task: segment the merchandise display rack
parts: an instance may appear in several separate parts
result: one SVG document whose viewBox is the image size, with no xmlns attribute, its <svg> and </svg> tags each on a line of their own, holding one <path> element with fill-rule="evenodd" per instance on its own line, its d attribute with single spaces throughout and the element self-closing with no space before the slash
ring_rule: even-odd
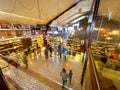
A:
<svg viewBox="0 0 120 90">
<path fill-rule="evenodd" d="M 36 35 L 31 38 L 32 40 L 32 46 L 36 46 L 37 45 L 41 47 L 42 47 L 43 43 L 43 36 L 41 35 Z"/>
<path fill-rule="evenodd" d="M 14 51 L 18 49 L 22 48 L 22 44 L 21 44 L 20 40 L 6 40 L 8 41 L 0 42 L 0 53 L 3 54 L 4 53 L 9 54 L 9 52 Z"/>
</svg>

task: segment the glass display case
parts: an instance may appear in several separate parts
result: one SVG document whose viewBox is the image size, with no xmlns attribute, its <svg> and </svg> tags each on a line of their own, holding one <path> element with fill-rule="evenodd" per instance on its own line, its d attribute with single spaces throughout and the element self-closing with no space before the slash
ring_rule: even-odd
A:
<svg viewBox="0 0 120 90">
<path fill-rule="evenodd" d="M 10 78 L 10 80 L 11 80 L 16 84 L 23 90 L 51 90 L 53 89 L 43 83 L 36 79 L 30 75 L 26 73 L 25 72 L 20 70 L 20 69 L 13 66 L 14 65 L 9 64 L 6 62 L 1 58 L 0 59 L 0 67 L 5 69 L 2 69 L 2 71 L 5 77 Z"/>
</svg>

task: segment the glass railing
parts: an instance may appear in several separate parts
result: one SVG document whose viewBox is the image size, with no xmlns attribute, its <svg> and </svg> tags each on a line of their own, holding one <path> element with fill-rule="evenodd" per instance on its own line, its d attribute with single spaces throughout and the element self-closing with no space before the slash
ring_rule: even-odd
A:
<svg viewBox="0 0 120 90">
<path fill-rule="evenodd" d="M 93 57 L 90 49 L 88 50 L 89 56 L 89 63 L 88 61 L 89 65 L 90 77 L 90 78 L 92 89 L 93 90 L 103 90 L 102 83 L 101 82 L 96 68 Z"/>
<path fill-rule="evenodd" d="M 95 63 L 96 69 L 98 73 L 104 89 L 110 89 L 117 90 L 117 89 L 119 90 L 120 88 L 118 83 L 120 83 L 119 77 L 120 75 L 120 62 L 117 57 L 118 57 L 117 51 L 118 53 L 119 49 L 118 51 L 116 44 L 110 43 L 112 44 L 108 43 L 100 43 L 100 41 L 98 45 L 98 43 L 94 44 L 96 43 L 93 43 L 91 48 L 92 52 L 93 59 Z"/>
<path fill-rule="evenodd" d="M 87 56 L 85 53 L 86 58 L 88 55 L 88 59 L 84 59 L 83 62 L 84 65 L 83 70 L 84 75 L 83 80 L 82 87 L 86 90 L 119 90 L 120 88 L 119 89 L 119 85 L 118 83 L 120 82 L 119 78 L 120 72 L 119 70 L 115 70 L 115 68 L 120 68 L 118 67 L 119 63 L 118 65 L 117 63 L 117 67 L 114 66 L 116 65 L 114 62 L 113 66 L 107 66 L 110 64 L 106 62 L 110 62 L 105 60 L 108 59 L 104 57 L 106 56 L 103 57 L 103 55 L 99 55 L 99 57 L 94 56 L 94 55 L 90 49 L 88 49 Z M 87 60 L 89 61 L 86 61 Z"/>
<path fill-rule="evenodd" d="M 83 66 L 84 64 L 83 69 L 81 82 L 82 86 L 85 90 L 102 90 L 102 85 L 98 75 L 98 73 L 96 69 L 95 63 L 94 63 L 90 49 L 88 49 L 86 53 L 85 51 L 83 62 Z"/>
</svg>

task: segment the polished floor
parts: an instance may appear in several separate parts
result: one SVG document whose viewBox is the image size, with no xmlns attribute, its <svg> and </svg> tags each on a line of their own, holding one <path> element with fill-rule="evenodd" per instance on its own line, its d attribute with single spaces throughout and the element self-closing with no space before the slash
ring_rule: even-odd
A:
<svg viewBox="0 0 120 90">
<path fill-rule="evenodd" d="M 41 75 L 55 83 L 61 86 L 62 86 L 62 80 L 60 74 L 60 73 L 63 67 L 64 68 L 67 70 L 67 74 L 71 68 L 73 72 L 72 85 L 69 85 L 67 82 L 66 88 L 70 90 L 80 90 L 81 88 L 80 84 L 82 69 L 82 53 L 81 55 L 77 54 L 76 56 L 67 56 L 67 60 L 66 61 L 62 59 L 59 59 L 58 56 L 52 55 L 54 56 L 47 58 L 49 59 L 45 59 L 44 54 L 40 55 L 37 56 L 37 57 L 32 56 L 32 59 L 30 55 L 29 57 L 29 68 L 27 69 L 31 69 L 30 70 L 35 72 Z"/>
<path fill-rule="evenodd" d="M 17 60 L 21 65 L 21 67 L 19 67 L 19 71 L 17 71 L 18 75 L 21 76 L 21 77 L 18 77 L 19 82 L 20 81 L 22 77 L 23 75 L 23 77 L 28 78 L 25 81 L 25 82 L 30 81 L 28 79 L 35 78 L 36 82 L 40 83 L 37 85 L 40 86 L 38 85 L 42 83 L 43 83 L 45 87 L 47 87 L 48 88 L 44 90 L 63 90 L 62 87 L 62 80 L 60 74 L 60 73 L 63 67 L 64 68 L 65 68 L 67 72 L 68 73 L 71 68 L 73 72 L 72 85 L 71 84 L 70 86 L 68 81 L 67 84 L 64 89 L 65 90 L 84 90 L 81 87 L 80 83 L 82 71 L 82 58 L 83 54 L 82 53 L 80 54 L 76 54 L 76 56 L 69 55 L 67 56 L 67 60 L 59 59 L 59 57 L 58 56 L 53 54 L 51 58 L 50 56 L 47 60 L 45 57 L 43 52 L 40 54 L 33 54 L 33 53 L 28 56 L 28 69 L 25 69 L 25 65 L 23 63 L 20 58 L 21 57 L 23 53 L 21 52 L 20 51 L 17 55 L 14 53 L 8 56 L 10 58 Z M 26 75 L 24 74 L 22 74 L 22 72 L 26 73 Z M 14 75 L 11 77 L 15 77 Z M 18 74 L 21 73 L 21 75 Z M 34 80 L 35 79 L 31 80 L 34 81 Z M 30 90 L 32 89 L 27 89 Z M 34 89 L 37 90 L 39 89 Z M 25 88 L 24 90 L 26 90 Z M 24 87 L 24 84 L 23 85 Z"/>
<path fill-rule="evenodd" d="M 33 54 L 35 53 L 29 54 L 28 59 L 28 69 L 25 69 L 25 65 L 23 63 L 22 58 L 23 52 L 13 53 L 7 56 L 8 58 L 16 61 L 20 63 L 20 67 L 18 69 L 10 65 L 8 65 L 10 66 L 3 71 L 5 71 L 5 75 L 10 78 L 19 86 L 17 90 L 84 90 L 84 87 L 80 85 L 81 76 L 82 72 L 82 61 L 83 53 L 79 54 L 76 54 L 76 56 L 69 55 L 67 56 L 67 60 L 59 59 L 59 57 L 58 56 L 53 54 L 51 58 L 50 56 L 47 60 L 45 57 L 43 52 L 43 50 L 41 54 Z M 112 81 L 117 89 L 118 90 L 120 90 L 120 80 L 119 75 L 120 77 L 120 71 L 116 71 L 109 68 L 104 67 L 103 70 L 99 70 L 99 65 L 98 61 L 95 61 L 96 65 L 99 72 L 101 72 L 102 76 L 107 78 L 111 80 L 113 80 Z M 64 89 L 62 87 L 62 80 L 60 74 L 60 73 L 63 67 L 64 68 L 67 70 L 67 74 L 71 68 L 73 72 L 72 85 L 68 85 L 70 84 L 68 82 Z M 1 65 L 3 66 L 5 65 L 5 61 L 4 63 L 3 60 L 0 60 Z M 3 62 L 3 65 L 2 64 Z"/>
<path fill-rule="evenodd" d="M 14 60 L 19 63 L 20 63 L 20 67 L 18 69 L 14 67 L 11 65 L 2 71 L 5 71 L 3 72 L 7 78 L 11 79 L 14 83 L 17 88 L 18 89 L 11 89 L 14 90 L 84 90 L 84 87 L 80 85 L 81 76 L 82 72 L 82 60 L 83 54 L 76 54 L 76 56 L 69 55 L 67 56 L 67 60 L 59 59 L 59 57 L 58 56 L 53 54 L 51 58 L 50 56 L 47 60 L 45 57 L 43 52 L 43 50 L 41 54 L 33 54 L 35 53 L 29 54 L 28 59 L 28 69 L 26 69 L 24 64 L 23 63 L 22 59 L 23 51 L 16 53 L 12 53 L 9 55 L 5 57 L 9 57 L 7 58 Z M 119 75 L 120 77 L 120 71 L 116 71 L 112 69 L 104 67 L 103 70 L 99 70 L 99 62 L 97 61 L 95 61 L 98 71 L 101 72 L 102 76 L 109 79 L 110 81 L 111 79 L 117 89 L 118 90 L 120 90 L 120 80 Z M 67 74 L 71 68 L 73 72 L 72 85 L 68 85 L 70 84 L 68 82 L 64 89 L 62 87 L 62 82 L 61 78 L 60 73 L 63 67 L 64 68 L 67 70 Z M 7 62 L 3 61 L 5 60 L 0 59 L 0 66 L 3 67 L 7 65 Z M 12 83 L 12 86 L 10 87 L 14 88 Z"/>
</svg>

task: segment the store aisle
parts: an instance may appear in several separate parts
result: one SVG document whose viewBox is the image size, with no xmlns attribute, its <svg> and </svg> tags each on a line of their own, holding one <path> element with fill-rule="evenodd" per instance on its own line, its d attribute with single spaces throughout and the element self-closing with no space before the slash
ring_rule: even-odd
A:
<svg viewBox="0 0 120 90">
<path fill-rule="evenodd" d="M 37 58 L 29 57 L 29 62 L 30 60 L 28 70 L 30 70 L 32 74 L 32 72 L 34 72 L 38 74 L 39 75 L 43 76 L 48 79 L 59 85 L 62 85 L 62 81 L 61 78 L 60 73 L 63 67 L 64 68 L 67 70 L 67 74 L 71 68 L 73 70 L 73 74 L 72 85 L 69 85 L 69 83 L 67 83 L 67 88 L 70 90 L 81 90 L 80 82 L 81 78 L 82 70 L 82 55 L 84 54 L 79 55 L 78 53 L 76 56 L 68 56 L 66 61 L 62 60 L 64 59 L 59 59 L 58 56 L 54 56 L 54 55 L 51 57 L 47 59 L 45 59 L 43 53 L 41 56 L 37 56 Z"/>
</svg>

